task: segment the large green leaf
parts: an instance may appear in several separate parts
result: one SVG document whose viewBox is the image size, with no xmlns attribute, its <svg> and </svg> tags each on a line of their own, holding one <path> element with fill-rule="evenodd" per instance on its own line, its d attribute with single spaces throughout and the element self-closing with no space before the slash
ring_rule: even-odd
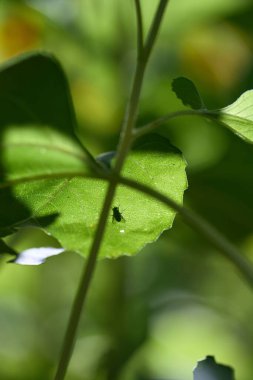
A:
<svg viewBox="0 0 253 380">
<path fill-rule="evenodd" d="M 49 215 L 57 215 L 45 229 L 56 238 L 65 249 L 78 252 L 86 257 L 93 238 L 107 186 L 106 181 L 84 178 L 87 171 L 83 157 L 78 146 L 74 147 L 70 140 L 69 146 L 64 140 L 64 149 L 60 149 L 60 138 L 57 145 L 46 145 L 40 137 L 40 144 L 31 144 L 28 150 L 25 143 L 17 144 L 17 128 L 9 127 L 4 137 L 4 159 L 7 181 L 15 181 L 19 183 L 13 187 L 13 193 L 31 213 L 31 217 L 39 222 Z M 138 252 L 144 245 L 157 239 L 162 231 L 171 227 L 175 213 L 157 201 L 124 186 L 119 186 L 112 207 L 118 207 L 123 216 L 120 222 L 113 220 L 112 215 L 109 216 L 104 240 L 100 257 L 115 257 L 126 254 L 130 255 Z M 141 141 L 129 155 L 124 168 L 124 175 L 149 185 L 169 196 L 181 203 L 187 183 L 185 171 L 185 162 L 179 151 L 172 147 L 166 139 L 159 136 L 152 136 Z M 33 130 L 38 133 L 38 126 L 23 127 L 24 137 L 33 136 Z M 65 172 L 68 177 L 64 179 L 56 178 Z M 44 177 L 48 179 L 36 180 L 36 176 Z M 48 136 L 55 133 L 48 128 Z M 25 182 L 30 177 L 35 181 Z M 43 133 L 46 128 L 42 127 Z M 22 178 L 26 179 L 23 184 Z M 47 178 L 50 173 L 51 178 Z"/>
<path fill-rule="evenodd" d="M 111 217 L 108 221 L 102 255 L 108 257 L 116 257 L 120 254 L 125 254 L 130 255 L 138 252 L 144 245 L 157 239 L 163 231 L 171 227 L 175 216 L 174 210 L 169 209 L 157 201 L 136 191 L 119 185 L 114 202 L 113 207 L 118 207 L 122 213 L 125 221 L 119 223 L 113 222 Z M 148 185 L 168 196 L 174 199 L 177 203 L 182 203 L 184 191 L 187 187 L 187 180 L 185 170 L 186 163 L 180 152 L 171 145 L 168 140 L 157 135 L 152 135 L 142 139 L 131 153 L 130 153 L 123 170 L 123 175 Z"/>
<path fill-rule="evenodd" d="M 0 73 L 0 104 L 3 110 L 0 120 L 1 142 L 0 171 L 0 235 L 5 236 L 17 228 L 27 224 L 38 225 L 57 239 L 64 249 L 78 252 L 86 257 L 95 231 L 108 184 L 105 180 L 90 178 L 90 163 L 91 157 L 75 136 L 75 121 L 67 83 L 59 64 L 49 56 L 35 54 L 26 56 L 7 65 Z M 119 186 L 112 207 L 116 207 L 123 216 L 120 222 L 114 220 L 109 216 L 100 257 L 116 257 L 123 254 L 135 254 L 146 244 L 157 239 L 164 229 L 171 227 L 175 213 L 151 198 L 123 186 Z M 180 153 L 164 137 L 152 136 L 140 142 L 131 152 L 124 167 L 124 175 L 145 183 L 170 196 L 180 203 L 187 184 L 185 169 L 185 162 Z"/>
</svg>

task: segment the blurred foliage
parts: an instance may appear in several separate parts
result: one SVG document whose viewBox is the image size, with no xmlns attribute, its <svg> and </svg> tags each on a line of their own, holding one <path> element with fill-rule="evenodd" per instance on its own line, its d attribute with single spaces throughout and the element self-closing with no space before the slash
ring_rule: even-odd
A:
<svg viewBox="0 0 253 380">
<path fill-rule="evenodd" d="M 252 380 L 253 329 L 252 324 L 253 310 L 252 293 L 234 268 L 197 235 L 177 219 L 173 229 L 162 236 L 155 244 L 148 246 L 136 257 L 99 262 L 86 311 L 82 321 L 77 346 L 72 359 L 67 380 L 150 380 L 161 379 L 190 380 L 196 361 L 208 355 L 215 355 L 217 361 L 232 365 L 239 380 Z M 135 16 L 132 1 L 106 0 L 0 0 L 0 62 L 24 51 L 42 49 L 54 53 L 62 63 L 69 79 L 79 125 L 79 132 L 86 145 L 95 154 L 115 149 L 124 107 L 128 95 L 135 57 Z M 149 66 L 143 91 L 139 119 L 139 125 L 183 106 L 170 89 L 171 80 L 179 75 L 193 79 L 211 108 L 220 108 L 232 102 L 243 92 L 253 87 L 253 5 L 251 0 L 186 0 L 172 1 L 168 8 L 160 36 Z M 6 263 L 1 258 L 0 289 L 1 296 L 0 307 L 0 378 L 6 380 L 44 380 L 52 377 L 69 311 L 83 264 L 82 258 L 77 255 L 65 254 L 52 258 L 40 267 L 24 267 Z M 189 189 L 184 203 L 199 212 L 235 242 L 249 257 L 253 257 L 253 180 L 252 176 L 253 148 L 218 126 L 198 119 L 188 118 L 174 121 L 159 131 L 182 150 L 188 163 Z M 27 240 L 42 245 L 49 238 L 28 229 Z M 145 25 L 149 22 L 157 1 L 145 1 L 144 11 Z M 22 244 L 16 235 L 16 245 Z"/>
</svg>

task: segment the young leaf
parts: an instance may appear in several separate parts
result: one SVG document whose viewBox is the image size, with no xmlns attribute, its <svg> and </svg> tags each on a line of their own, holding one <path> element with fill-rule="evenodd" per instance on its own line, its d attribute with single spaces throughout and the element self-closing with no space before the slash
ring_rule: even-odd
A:
<svg viewBox="0 0 253 380">
<path fill-rule="evenodd" d="M 253 90 L 249 90 L 242 94 L 235 102 L 228 106 L 214 113 L 216 116 L 218 121 L 228 127 L 240 137 L 245 140 L 251 143 L 253 142 Z"/>
<path fill-rule="evenodd" d="M 172 90 L 176 93 L 177 97 L 181 100 L 184 105 L 189 106 L 193 109 L 197 110 L 204 109 L 205 109 L 205 106 L 196 87 L 192 81 L 184 77 L 179 77 L 175 79 L 174 79 L 172 83 Z"/>
</svg>

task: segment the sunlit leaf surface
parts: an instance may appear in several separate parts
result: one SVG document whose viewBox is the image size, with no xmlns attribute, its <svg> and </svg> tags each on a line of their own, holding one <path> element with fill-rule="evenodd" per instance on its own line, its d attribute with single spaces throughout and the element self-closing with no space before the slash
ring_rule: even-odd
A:
<svg viewBox="0 0 253 380">
<path fill-rule="evenodd" d="M 85 178 L 85 166 L 81 156 L 70 154 L 57 149 L 42 149 L 42 157 L 40 153 L 42 147 L 35 145 L 31 146 L 32 154 L 27 147 L 10 142 L 11 134 L 8 134 L 9 140 L 6 144 L 5 155 L 6 173 L 10 173 L 8 177 L 9 181 L 19 180 L 20 184 L 13 186 L 13 195 L 30 210 L 31 216 L 37 223 L 51 215 L 55 216 L 46 228 L 61 244 L 65 249 L 78 252 L 86 257 L 94 235 L 107 185 L 106 181 Z M 157 239 L 162 231 L 171 227 L 174 218 L 175 212 L 156 201 L 124 186 L 119 186 L 112 206 L 117 208 L 120 217 L 116 218 L 111 214 L 108 219 L 107 227 L 100 257 L 115 257 L 126 254 L 128 255 L 136 253 L 147 243 Z M 124 175 L 153 187 L 181 203 L 184 191 L 187 185 L 185 170 L 185 162 L 179 151 L 172 147 L 167 140 L 159 136 L 152 136 L 140 142 L 130 154 L 124 169 Z M 47 179 L 27 181 L 28 176 L 32 179 L 40 173 Z M 68 178 L 57 178 L 58 173 L 74 173 Z M 13 139 L 15 142 L 15 126 L 13 132 Z M 53 177 L 50 179 L 46 178 L 49 173 Z M 23 128 L 28 133 L 29 129 Z M 79 176 L 74 175 L 79 172 Z M 41 162 L 40 166 L 37 160 Z"/>
<path fill-rule="evenodd" d="M 243 93 L 235 102 L 228 106 L 220 110 L 217 116 L 219 121 L 227 126 L 240 137 L 245 140 L 252 143 L 253 141 L 253 90 L 250 90 Z"/>
<path fill-rule="evenodd" d="M 74 134 L 75 122 L 66 80 L 58 63 L 50 57 L 41 55 L 26 56 L 4 68 L 0 74 L 0 83 L 5 91 L 0 94 L 6 109 L 0 119 L 1 133 L 1 159 L 2 177 L 0 183 L 0 194 L 1 202 L 4 206 L 1 210 L 1 232 L 3 236 L 22 225 L 37 225 L 56 238 L 65 250 L 76 251 L 86 258 L 96 229 L 107 187 L 107 181 L 89 178 L 91 170 L 87 162 L 89 155 Z M 115 257 L 134 254 L 148 243 L 156 240 L 163 231 L 171 227 L 175 213 L 151 198 L 123 186 L 118 186 L 112 208 L 118 211 L 118 217 L 109 215 L 100 257 Z M 154 135 L 140 141 L 130 153 L 123 170 L 124 175 L 153 187 L 181 203 L 187 183 L 185 171 L 185 162 L 181 154 L 164 138 Z M 26 83 L 32 70 L 33 87 Z M 14 116 L 10 113 L 15 109 Z"/>
</svg>

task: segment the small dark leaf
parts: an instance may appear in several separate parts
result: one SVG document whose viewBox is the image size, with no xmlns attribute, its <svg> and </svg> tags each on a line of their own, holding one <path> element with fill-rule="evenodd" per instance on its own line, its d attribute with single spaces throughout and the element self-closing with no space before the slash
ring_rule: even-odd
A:
<svg viewBox="0 0 253 380">
<path fill-rule="evenodd" d="M 216 363 L 216 362 L 213 356 L 207 356 L 205 360 L 199 361 L 197 366 L 194 370 L 194 380 L 234 380 L 234 372 L 232 368 L 231 367 Z"/>
<path fill-rule="evenodd" d="M 192 81 L 184 77 L 178 77 L 173 80 L 172 85 L 172 89 L 176 94 L 178 98 L 182 101 L 184 105 L 189 106 L 193 109 L 197 110 L 206 108 L 202 100 L 196 87 Z"/>
</svg>

